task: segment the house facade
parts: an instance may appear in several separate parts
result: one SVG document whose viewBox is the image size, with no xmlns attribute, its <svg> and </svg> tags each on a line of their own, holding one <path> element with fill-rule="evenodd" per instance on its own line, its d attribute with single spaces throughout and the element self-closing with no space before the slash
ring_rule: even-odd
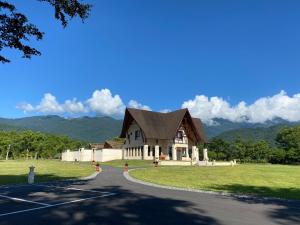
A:
<svg viewBox="0 0 300 225">
<path fill-rule="evenodd" d="M 197 145 L 201 143 L 206 143 L 207 141 L 201 120 L 199 119 L 192 118 L 188 110 L 189 109 L 183 109 L 172 112 L 166 113 L 155 112 L 137 109 L 127 108 L 125 114 L 122 130 L 120 137 L 125 139 L 123 147 L 123 158 L 126 159 L 162 160 L 191 161 L 198 161 L 199 159 Z"/>
</svg>

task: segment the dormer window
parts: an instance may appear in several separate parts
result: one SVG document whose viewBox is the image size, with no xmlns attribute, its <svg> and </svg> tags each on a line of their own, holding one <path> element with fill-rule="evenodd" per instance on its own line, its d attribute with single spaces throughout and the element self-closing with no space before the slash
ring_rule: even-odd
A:
<svg viewBox="0 0 300 225">
<path fill-rule="evenodd" d="M 182 140 L 183 140 L 183 131 L 178 131 L 177 134 L 176 138 Z"/>
</svg>

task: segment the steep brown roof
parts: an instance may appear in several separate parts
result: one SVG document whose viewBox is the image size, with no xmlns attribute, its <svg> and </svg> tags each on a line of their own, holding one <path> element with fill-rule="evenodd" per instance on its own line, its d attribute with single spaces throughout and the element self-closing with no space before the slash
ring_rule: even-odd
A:
<svg viewBox="0 0 300 225">
<path fill-rule="evenodd" d="M 207 142 L 207 138 L 205 133 L 204 131 L 204 127 L 202 121 L 198 118 L 192 118 L 193 121 L 197 131 L 199 135 L 205 144 Z"/>
<path fill-rule="evenodd" d="M 91 143 L 89 144 L 90 148 L 95 149 L 103 149 L 104 147 L 104 143 Z"/>
<path fill-rule="evenodd" d="M 175 111 L 167 113 L 162 113 L 131 108 L 127 108 L 125 112 L 125 116 L 123 124 L 122 132 L 120 137 L 125 138 L 126 136 L 126 132 L 133 120 L 135 120 L 140 127 L 143 131 L 146 138 L 161 139 L 173 139 L 175 136 L 178 129 L 181 124 L 184 117 L 185 117 L 189 120 L 192 127 L 195 133 L 198 142 L 206 142 L 206 138 L 204 134 L 203 127 L 200 119 L 193 120 L 189 113 L 188 109 L 182 109 Z"/>
<path fill-rule="evenodd" d="M 124 144 L 124 139 L 120 138 L 116 138 L 105 142 L 104 144 L 104 148 L 120 149 L 122 149 L 122 147 Z"/>
</svg>

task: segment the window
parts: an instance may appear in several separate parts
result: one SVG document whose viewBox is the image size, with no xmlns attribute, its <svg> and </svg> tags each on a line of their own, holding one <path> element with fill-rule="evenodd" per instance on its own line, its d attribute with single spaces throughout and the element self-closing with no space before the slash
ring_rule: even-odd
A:
<svg viewBox="0 0 300 225">
<path fill-rule="evenodd" d="M 177 134 L 177 139 L 178 139 L 182 140 L 183 138 L 183 131 L 178 131 Z"/>
<path fill-rule="evenodd" d="M 135 140 L 137 140 L 139 138 L 141 134 L 140 135 L 140 130 L 136 130 L 135 133 Z"/>
</svg>

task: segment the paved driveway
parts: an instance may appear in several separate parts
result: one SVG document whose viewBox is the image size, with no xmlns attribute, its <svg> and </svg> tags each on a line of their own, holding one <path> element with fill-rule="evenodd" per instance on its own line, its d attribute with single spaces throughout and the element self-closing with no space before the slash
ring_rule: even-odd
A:
<svg viewBox="0 0 300 225">
<path fill-rule="evenodd" d="M 126 224 L 135 225 L 142 224 L 151 225 L 168 224 L 172 225 L 181 224 L 244 225 L 270 225 L 275 224 L 300 225 L 300 203 L 296 202 L 249 199 L 208 194 L 162 189 L 146 186 L 128 181 L 124 178 L 121 170 L 104 166 L 104 172 L 99 174 L 96 179 L 88 181 L 60 182 L 44 183 L 40 185 L 25 185 L 9 187 L 0 187 L 0 225 L 32 224 L 54 225 L 58 224 L 71 225 L 93 225 L 98 224 L 117 225 Z"/>
</svg>

